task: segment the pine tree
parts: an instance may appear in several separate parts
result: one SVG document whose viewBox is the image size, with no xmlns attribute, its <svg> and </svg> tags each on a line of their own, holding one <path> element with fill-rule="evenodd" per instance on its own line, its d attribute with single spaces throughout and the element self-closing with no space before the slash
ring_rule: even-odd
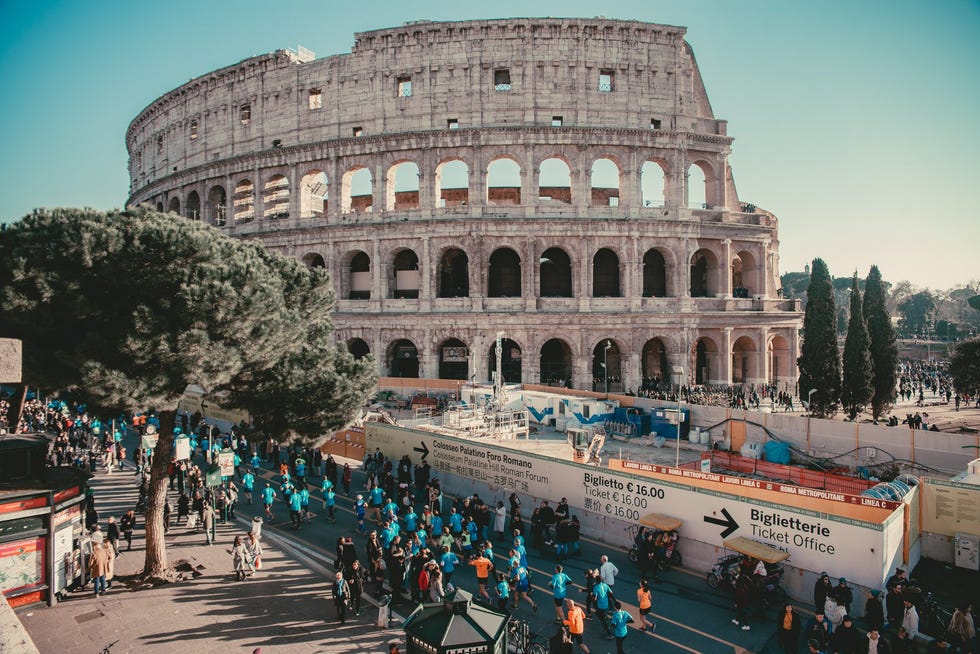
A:
<svg viewBox="0 0 980 654">
<path fill-rule="evenodd" d="M 840 358 L 836 341 L 836 323 L 837 319 L 832 281 L 828 268 L 822 259 L 816 258 L 813 262 L 807 296 L 801 353 L 798 363 L 800 372 L 799 389 L 801 398 L 810 396 L 810 391 L 814 390 L 810 403 L 810 414 L 820 417 L 830 417 L 837 411 L 841 386 Z"/>
<path fill-rule="evenodd" d="M 334 295 L 327 273 L 265 249 L 258 244 L 229 238 L 203 223 L 147 210 L 103 213 L 90 210 L 65 209 L 32 214 L 0 234 L 0 333 L 23 340 L 25 376 L 41 387 L 63 392 L 101 412 L 155 408 L 161 423 L 151 469 L 146 516 L 146 549 L 143 576 L 148 582 L 174 579 L 164 543 L 163 516 L 177 402 L 188 384 L 197 384 L 210 391 L 231 390 L 244 408 L 254 402 L 259 410 L 278 400 L 287 416 L 280 427 L 302 435 L 338 428 L 358 411 L 374 382 L 365 365 L 355 364 L 344 346 L 329 342 Z M 317 385 L 318 414 L 305 403 L 308 383 Z M 292 374 L 300 366 L 313 366 L 311 374 Z M 266 383 L 279 372 L 276 386 Z"/>
<path fill-rule="evenodd" d="M 841 392 L 841 403 L 849 418 L 853 421 L 873 397 L 873 366 L 870 351 L 870 343 L 864 316 L 862 310 L 862 302 L 856 271 L 852 280 L 850 303 L 850 313 L 843 355 L 843 374 Z"/>
<path fill-rule="evenodd" d="M 867 325 L 873 369 L 873 395 L 871 401 L 872 414 L 875 422 L 886 413 L 896 396 L 898 353 L 896 334 L 886 307 L 885 289 L 878 266 L 872 266 L 867 277 L 862 311 Z"/>
</svg>

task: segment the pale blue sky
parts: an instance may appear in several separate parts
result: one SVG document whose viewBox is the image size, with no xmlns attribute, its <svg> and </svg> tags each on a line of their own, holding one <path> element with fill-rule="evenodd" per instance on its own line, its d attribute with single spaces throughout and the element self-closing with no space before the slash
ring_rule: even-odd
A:
<svg viewBox="0 0 980 654">
<path fill-rule="evenodd" d="M 350 51 L 355 31 L 395 26 L 412 19 L 451 20 L 524 16 L 602 16 L 686 26 L 716 117 L 729 120 L 729 134 L 735 138 L 731 162 L 740 198 L 775 212 L 780 220 L 781 272 L 800 270 L 813 256 L 825 258 L 834 276 L 863 275 L 876 262 L 886 279 L 943 289 L 980 276 L 980 164 L 980 4 L 977 0 L 780 2 L 748 0 L 634 0 L 467 3 L 373 0 L 358 2 L 172 0 L 158 3 L 99 0 L 91 2 L 0 2 L 0 77 L 4 90 L 0 113 L 0 220 L 12 221 L 41 206 L 120 207 L 128 193 L 124 133 L 130 121 L 152 100 L 189 79 L 250 56 L 300 44 L 322 56 Z"/>
</svg>

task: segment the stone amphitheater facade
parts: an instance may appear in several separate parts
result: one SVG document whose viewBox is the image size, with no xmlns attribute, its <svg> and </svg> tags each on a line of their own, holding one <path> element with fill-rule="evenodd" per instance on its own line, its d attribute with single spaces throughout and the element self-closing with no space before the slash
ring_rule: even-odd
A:
<svg viewBox="0 0 980 654">
<path fill-rule="evenodd" d="M 505 380 L 593 389 L 630 390 L 655 380 L 675 381 L 679 366 L 690 383 L 773 383 L 792 388 L 801 316 L 797 301 L 781 299 L 778 269 L 778 230 L 775 215 L 738 199 L 728 159 L 732 144 L 725 121 L 715 118 L 691 48 L 681 27 L 620 20 L 550 18 L 418 23 L 356 34 L 351 53 L 316 59 L 309 51 L 280 50 L 202 75 L 156 99 L 131 122 L 126 135 L 130 159 L 130 206 L 144 203 L 212 223 L 219 229 L 328 270 L 336 287 L 335 332 L 356 355 L 374 355 L 380 375 L 485 380 L 496 367 L 498 334 Z"/>
</svg>

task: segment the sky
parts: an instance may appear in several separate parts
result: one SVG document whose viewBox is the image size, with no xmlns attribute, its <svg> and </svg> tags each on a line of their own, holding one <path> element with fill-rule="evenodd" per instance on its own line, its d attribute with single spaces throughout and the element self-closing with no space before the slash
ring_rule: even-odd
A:
<svg viewBox="0 0 980 654">
<path fill-rule="evenodd" d="M 38 207 L 84 206 L 105 209 L 122 206 L 129 192 L 124 134 L 131 120 L 155 98 L 199 75 L 255 55 L 301 45 L 321 56 L 350 52 L 355 32 L 397 26 L 409 20 L 455 20 L 540 16 L 633 19 L 686 27 L 716 118 L 725 119 L 734 142 L 730 161 L 740 199 L 774 212 L 779 219 L 780 271 L 801 271 L 814 257 L 824 258 L 834 276 L 864 275 L 876 263 L 887 281 L 908 280 L 918 286 L 944 290 L 980 277 L 980 90 L 980 0 L 867 1 L 685 0 L 523 1 L 497 0 L 491 8 L 478 3 L 388 0 L 336 1 L 172 0 L 154 3 L 110 0 L 46 2 L 0 2 L 0 77 L 4 89 L 0 110 L 0 222 L 15 221 Z"/>
</svg>

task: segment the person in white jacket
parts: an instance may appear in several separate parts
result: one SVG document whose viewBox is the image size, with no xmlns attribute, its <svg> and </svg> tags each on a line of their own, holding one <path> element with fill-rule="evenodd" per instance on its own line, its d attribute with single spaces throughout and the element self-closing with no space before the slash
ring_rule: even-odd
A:
<svg viewBox="0 0 980 654">
<path fill-rule="evenodd" d="M 610 561 L 606 555 L 603 555 L 600 559 L 599 575 L 602 582 L 612 588 L 615 582 L 615 578 L 619 573 L 618 568 Z"/>
</svg>

